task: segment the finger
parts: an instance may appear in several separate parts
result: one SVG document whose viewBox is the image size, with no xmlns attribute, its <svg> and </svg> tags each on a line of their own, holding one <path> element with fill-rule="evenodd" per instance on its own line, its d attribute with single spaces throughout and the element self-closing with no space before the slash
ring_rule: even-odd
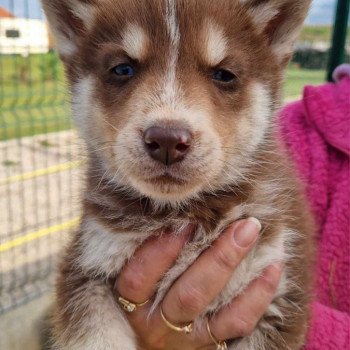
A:
<svg viewBox="0 0 350 350">
<path fill-rule="evenodd" d="M 156 288 L 158 282 L 174 263 L 192 231 L 193 227 L 189 226 L 179 235 L 165 234 L 159 237 L 153 238 L 142 245 L 142 247 L 136 252 L 131 260 L 123 269 L 117 279 L 115 289 L 120 295 L 129 300 L 137 303 L 141 303 L 152 297 Z"/>
<path fill-rule="evenodd" d="M 169 320 L 176 323 L 188 322 L 196 318 L 210 303 L 220 292 L 231 278 L 233 272 L 253 245 L 259 234 L 261 226 L 257 219 L 252 218 L 235 223 L 218 238 L 211 248 L 207 249 L 187 271 L 183 274 L 169 291 L 164 300 L 162 307 L 164 313 Z"/>
<path fill-rule="evenodd" d="M 225 340 L 248 336 L 252 333 L 261 318 L 271 303 L 278 287 L 282 272 L 282 264 L 276 264 L 268 267 L 259 278 L 252 282 L 245 292 L 234 300 L 231 304 L 217 313 L 209 322 L 211 332 L 217 340 Z M 203 345 L 213 343 L 207 331 L 206 325 L 202 325 L 194 337 L 203 340 Z"/>
<path fill-rule="evenodd" d="M 244 293 L 210 319 L 209 323 L 210 331 L 217 341 L 221 341 L 238 338 L 250 335 L 265 312 L 273 299 L 279 283 L 282 272 L 282 264 L 277 264 L 267 268 L 259 278 L 251 283 Z M 181 347 L 180 344 L 182 337 L 178 337 L 178 334 L 170 330 L 165 324 L 160 315 L 159 310 L 152 314 L 151 319 L 147 323 L 148 312 L 147 308 L 138 310 L 133 321 L 134 325 L 141 324 L 140 331 L 143 335 L 142 339 L 146 339 L 145 348 L 167 348 L 164 344 L 165 339 L 169 340 L 172 335 L 179 348 L 185 348 L 185 346 Z M 213 341 L 208 332 L 206 322 L 195 329 L 196 330 L 185 338 L 190 342 L 201 348 L 213 348 Z"/>
</svg>

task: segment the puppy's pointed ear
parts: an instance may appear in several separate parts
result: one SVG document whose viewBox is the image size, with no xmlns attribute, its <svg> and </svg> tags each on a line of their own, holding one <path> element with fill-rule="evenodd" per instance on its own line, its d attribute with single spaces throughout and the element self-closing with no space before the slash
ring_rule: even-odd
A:
<svg viewBox="0 0 350 350">
<path fill-rule="evenodd" d="M 43 8 L 56 42 L 56 46 L 59 54 L 64 60 L 69 58 L 76 52 L 79 41 L 87 32 L 87 30 L 92 23 L 94 19 L 95 0 L 42 0 Z"/>
<path fill-rule="evenodd" d="M 258 31 L 266 36 L 272 49 L 282 64 L 286 65 L 291 57 L 293 51 L 293 47 L 297 38 L 311 3 L 311 0 L 240 0 L 243 5 L 247 10 L 253 21 Z"/>
</svg>

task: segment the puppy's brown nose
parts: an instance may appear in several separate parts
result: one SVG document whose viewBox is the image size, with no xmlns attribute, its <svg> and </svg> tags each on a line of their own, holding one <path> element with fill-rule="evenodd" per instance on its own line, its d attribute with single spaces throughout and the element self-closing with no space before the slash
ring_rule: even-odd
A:
<svg viewBox="0 0 350 350">
<path fill-rule="evenodd" d="M 171 128 L 151 127 L 145 131 L 144 136 L 144 140 L 146 148 L 150 156 L 155 160 L 167 165 L 167 166 L 182 160 L 188 152 L 190 148 L 192 139 L 191 134 L 188 130 L 184 129 Z"/>
</svg>

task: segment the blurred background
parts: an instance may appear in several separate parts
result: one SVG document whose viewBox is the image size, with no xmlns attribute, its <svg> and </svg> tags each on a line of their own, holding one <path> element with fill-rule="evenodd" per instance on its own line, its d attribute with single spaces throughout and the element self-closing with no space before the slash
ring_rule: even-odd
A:
<svg viewBox="0 0 350 350">
<path fill-rule="evenodd" d="M 79 194 L 82 181 L 84 152 L 70 119 L 69 101 L 62 67 L 54 50 L 53 41 L 40 8 L 39 0 L 0 0 L 0 325 L 0 350 L 38 349 L 38 322 L 49 301 L 57 256 L 69 234 L 79 223 Z M 285 103 L 299 98 L 306 84 L 319 84 L 329 79 L 335 66 L 342 62 L 350 62 L 350 43 L 344 39 L 349 35 L 348 16 L 349 0 L 315 0 L 299 40 L 294 57 L 287 70 L 284 97 Z"/>
</svg>

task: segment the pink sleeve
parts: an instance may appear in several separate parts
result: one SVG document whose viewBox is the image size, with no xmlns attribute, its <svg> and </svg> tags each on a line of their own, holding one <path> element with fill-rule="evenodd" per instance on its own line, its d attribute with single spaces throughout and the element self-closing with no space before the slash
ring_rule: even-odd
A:
<svg viewBox="0 0 350 350">
<path fill-rule="evenodd" d="M 307 343 L 305 350 L 343 350 L 350 349 L 350 316 L 347 314 L 330 308 L 319 303 L 315 302 L 313 305 L 313 315 Z"/>
</svg>

